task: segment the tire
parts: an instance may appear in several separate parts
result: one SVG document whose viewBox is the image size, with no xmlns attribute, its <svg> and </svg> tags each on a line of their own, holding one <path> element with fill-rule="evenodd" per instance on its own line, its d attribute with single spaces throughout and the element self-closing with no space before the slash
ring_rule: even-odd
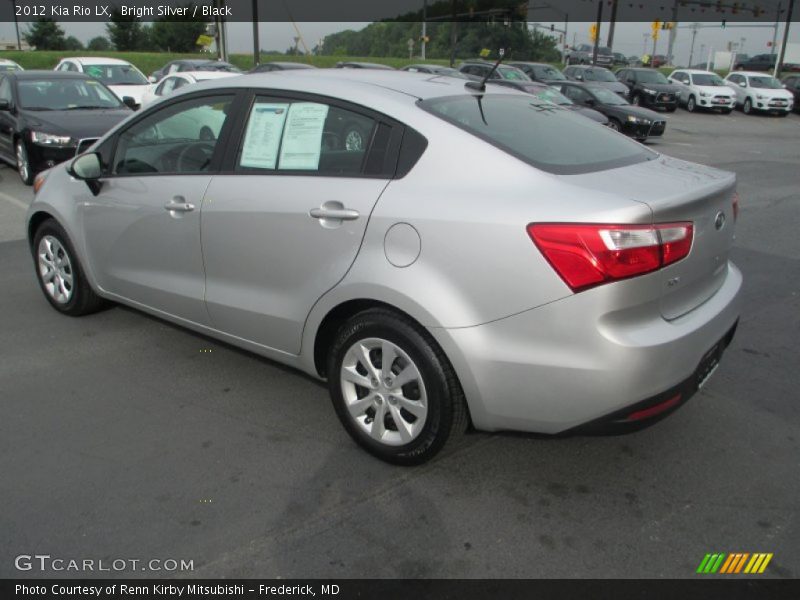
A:
<svg viewBox="0 0 800 600">
<path fill-rule="evenodd" d="M 343 129 L 342 141 L 343 147 L 346 151 L 365 151 L 369 143 L 368 134 L 359 124 L 352 122 L 354 123 L 348 123 Z"/>
<path fill-rule="evenodd" d="M 34 236 L 32 251 L 37 279 L 41 289 L 49 303 L 58 311 L 69 316 L 82 316 L 96 312 L 106 306 L 106 301 L 98 296 L 91 288 L 69 238 L 59 223 L 52 219 L 48 219 L 39 226 Z"/>
<path fill-rule="evenodd" d="M 614 118 L 610 118 L 609 121 L 609 127 L 615 131 L 620 132 L 622 132 L 622 126 L 619 120 L 618 120 Z"/>
<path fill-rule="evenodd" d="M 640 95 L 638 94 L 634 94 L 631 99 L 631 104 L 635 106 L 640 106 L 642 105 Z"/>
<path fill-rule="evenodd" d="M 22 139 L 17 139 L 15 146 L 15 154 L 17 171 L 23 184 L 27 186 L 32 185 L 35 175 L 31 166 L 30 163 L 26 145 Z"/>
<path fill-rule="evenodd" d="M 687 100 L 686 108 L 688 112 L 694 112 L 696 109 L 696 101 L 694 96 L 692 95 L 691 94 Z"/>
<path fill-rule="evenodd" d="M 354 316 L 341 327 L 328 354 L 327 372 L 330 396 L 338 417 L 354 441 L 375 456 L 390 463 L 409 466 L 423 463 L 431 459 L 447 445 L 455 445 L 466 429 L 468 418 L 464 395 L 453 369 L 443 352 L 424 329 L 406 317 L 385 309 L 370 309 Z M 383 369 L 383 356 L 389 350 L 395 355 L 387 377 Z M 395 380 L 406 373 L 399 389 Z"/>
<path fill-rule="evenodd" d="M 753 109 L 752 108 L 752 102 L 750 98 L 748 97 L 744 101 L 742 109 L 745 114 L 751 114 Z"/>
</svg>

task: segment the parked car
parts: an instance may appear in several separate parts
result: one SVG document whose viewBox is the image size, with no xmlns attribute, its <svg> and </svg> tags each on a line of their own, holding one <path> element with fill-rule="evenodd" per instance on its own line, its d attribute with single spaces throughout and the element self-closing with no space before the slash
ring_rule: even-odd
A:
<svg viewBox="0 0 800 600">
<path fill-rule="evenodd" d="M 618 80 L 628 87 L 631 104 L 644 106 L 655 109 L 663 109 L 669 112 L 674 112 L 677 108 L 680 89 L 677 85 L 671 84 L 661 72 L 648 68 L 628 68 L 618 70 L 616 74 Z"/>
<path fill-rule="evenodd" d="M 464 61 L 459 67 L 459 71 L 474 80 L 481 80 L 491 72 L 490 80 L 501 79 L 516 81 L 531 81 L 531 79 L 521 70 L 513 66 L 501 64 L 492 72 L 494 64 L 487 61 Z"/>
<path fill-rule="evenodd" d="M 737 326 L 742 275 L 728 260 L 735 230 L 735 174 L 661 155 L 590 121 L 494 85 L 479 93 L 459 79 L 409 77 L 406 73 L 357 70 L 337 74 L 320 72 L 286 72 L 216 80 L 149 106 L 104 137 L 92 151 L 49 171 L 25 216 L 37 278 L 45 299 L 60 313 L 83 316 L 115 300 L 326 380 L 336 414 L 355 442 L 380 458 L 405 465 L 427 461 L 471 424 L 478 430 L 519 430 L 554 434 L 597 423 L 633 427 L 664 416 L 688 400 L 715 369 Z M 221 135 L 214 142 L 184 137 L 153 137 L 152 131 L 178 114 L 204 106 L 226 115 Z M 332 149 L 325 144 L 325 131 L 339 120 L 357 120 L 373 134 L 360 150 Z M 595 89 L 621 101 L 604 87 Z"/>
<path fill-rule="evenodd" d="M 725 80 L 736 93 L 736 105 L 742 108 L 744 114 L 750 114 L 754 112 L 765 112 L 784 117 L 794 109 L 794 95 L 777 79 L 767 74 L 756 72 L 737 71 L 726 76 Z"/>
<path fill-rule="evenodd" d="M 311 69 L 317 68 L 307 63 L 270 61 L 258 65 L 249 70 L 248 73 L 258 73 L 276 71 L 292 70 Z"/>
<path fill-rule="evenodd" d="M 650 62 L 650 67 L 655 68 L 659 68 L 669 64 L 669 60 L 667 56 L 663 55 L 653 55 Z"/>
<path fill-rule="evenodd" d="M 777 59 L 777 54 L 761 54 L 745 59 L 737 57 L 733 70 L 740 71 L 748 71 L 752 72 L 763 71 L 773 71 L 775 67 Z M 800 64 L 796 63 L 788 63 L 784 62 L 781 67 L 781 72 L 800 72 Z"/>
<path fill-rule="evenodd" d="M 449 76 L 461 79 L 470 79 L 469 77 L 456 69 L 434 64 L 413 64 L 402 67 L 403 72 L 404 71 Z"/>
<path fill-rule="evenodd" d="M 585 106 L 577 105 L 551 85 L 540 83 L 542 82 L 522 82 L 506 80 L 493 80 L 489 82 L 495 85 L 500 85 L 530 94 L 544 102 L 548 102 L 563 109 L 573 111 L 603 125 L 609 125 L 609 119 L 601 113 Z"/>
<path fill-rule="evenodd" d="M 795 111 L 800 111 L 800 75 L 789 75 L 791 76 L 786 76 L 781 80 L 785 88 L 793 95 L 794 99 L 793 105 Z"/>
<path fill-rule="evenodd" d="M 689 113 L 699 109 L 719 110 L 724 114 L 729 114 L 736 105 L 736 94 L 732 87 L 727 85 L 723 79 L 714 72 L 688 69 L 680 69 L 672 72 L 667 79 L 670 83 L 675 85 L 679 88 L 678 95 L 679 102 L 684 104 Z"/>
<path fill-rule="evenodd" d="M 623 53 L 617 52 L 613 52 L 613 66 L 629 66 L 629 59 Z"/>
<path fill-rule="evenodd" d="M 568 80 L 590 83 L 594 83 L 600 86 L 605 87 L 624 98 L 628 98 L 629 91 L 627 87 L 618 81 L 611 71 L 603 67 L 583 66 L 570 66 L 565 68 L 564 74 Z"/>
<path fill-rule="evenodd" d="M 549 84 L 566 80 L 565 75 L 557 68 L 545 63 L 525 62 L 513 61 L 506 64 L 519 69 L 525 73 L 531 80 Z"/>
<path fill-rule="evenodd" d="M 185 87 L 199 82 L 214 79 L 237 76 L 238 74 L 225 71 L 198 71 L 196 72 L 176 72 L 165 77 L 158 84 L 151 84 L 151 87 L 144 94 L 142 100 L 142 106 L 146 106 L 158 99 Z"/>
<path fill-rule="evenodd" d="M 341 61 L 336 63 L 336 68 L 357 69 L 387 70 L 395 70 L 395 68 L 391 66 L 377 63 L 353 61 Z"/>
<path fill-rule="evenodd" d="M 603 46 L 598 47 L 596 62 L 593 63 L 594 46 L 590 44 L 581 44 L 568 50 L 565 55 L 565 61 L 567 65 L 573 65 L 580 64 L 600 66 L 609 68 L 613 66 L 614 62 L 614 58 L 613 53 L 610 48 Z"/>
<path fill-rule="evenodd" d="M 113 126 L 132 113 L 131 108 L 122 103 L 113 92 L 95 79 L 80 73 L 27 70 L 0 73 L 0 158 L 15 166 L 24 184 L 31 185 L 37 173 L 73 157 L 86 149 Z"/>
<path fill-rule="evenodd" d="M 169 62 L 160 69 L 152 73 L 148 80 L 151 83 L 157 83 L 166 75 L 177 72 L 216 71 L 228 72 L 238 74 L 243 73 L 240 69 L 230 63 L 223 61 L 203 59 L 180 59 Z"/>
<path fill-rule="evenodd" d="M 15 71 L 20 71 L 24 70 L 19 64 L 11 60 L 7 59 L 0 58 L 0 73 L 4 72 Z"/>
<path fill-rule="evenodd" d="M 609 127 L 639 141 L 644 141 L 650 137 L 661 137 L 667 128 L 665 119 L 653 111 L 640 107 L 631 105 L 628 101 L 606 88 L 595 83 L 587 84 L 569 81 L 561 84 L 560 89 L 563 94 L 576 104 L 588 107 L 600 112 L 609 118 Z"/>
<path fill-rule="evenodd" d="M 61 60 L 55 67 L 55 71 L 84 73 L 100 81 L 110 89 L 122 100 L 127 96 L 134 99 L 135 108 L 141 105 L 142 96 L 149 86 L 147 78 L 133 65 L 126 61 L 114 58 L 98 57 L 72 57 Z"/>
</svg>

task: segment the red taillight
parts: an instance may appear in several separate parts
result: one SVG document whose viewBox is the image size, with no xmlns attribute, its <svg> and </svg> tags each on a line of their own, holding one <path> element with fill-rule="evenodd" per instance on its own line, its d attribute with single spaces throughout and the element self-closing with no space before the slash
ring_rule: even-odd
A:
<svg viewBox="0 0 800 600">
<path fill-rule="evenodd" d="M 558 274 L 575 293 L 599 285 L 652 272 L 686 257 L 691 249 L 693 234 L 692 222 L 673 223 L 652 225 L 622 225 L 600 224 L 536 223 L 528 225 L 527 230 L 532 240 Z"/>
<path fill-rule="evenodd" d="M 635 421 L 642 420 L 653 417 L 664 412 L 680 403 L 682 397 L 680 393 L 662 402 L 648 408 L 636 411 L 628 415 L 627 420 L 630 421 Z"/>
<path fill-rule="evenodd" d="M 739 196 L 738 192 L 734 192 L 732 202 L 732 210 L 735 223 L 738 220 L 739 208 Z"/>
</svg>

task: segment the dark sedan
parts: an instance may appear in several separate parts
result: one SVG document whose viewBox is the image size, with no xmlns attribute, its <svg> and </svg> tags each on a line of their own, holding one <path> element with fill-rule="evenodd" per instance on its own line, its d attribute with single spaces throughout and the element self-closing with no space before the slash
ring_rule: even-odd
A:
<svg viewBox="0 0 800 600">
<path fill-rule="evenodd" d="M 677 108 L 681 89 L 677 85 L 671 84 L 661 72 L 650 68 L 629 68 L 617 70 L 617 79 L 629 89 L 631 103 L 656 109 L 664 109 L 669 112 L 674 112 Z"/>
<path fill-rule="evenodd" d="M 508 64 L 521 70 L 534 81 L 550 84 L 564 81 L 568 78 L 557 68 L 545 63 L 527 62 L 509 62 Z"/>
<path fill-rule="evenodd" d="M 794 97 L 794 109 L 796 112 L 800 112 L 800 75 L 791 75 L 783 77 L 782 82 L 786 89 L 792 93 Z"/>
<path fill-rule="evenodd" d="M 463 79 L 472 79 L 456 69 L 434 64 L 413 64 L 402 67 L 402 71 L 439 75 L 448 76 Z"/>
<path fill-rule="evenodd" d="M 367 62 L 349 61 L 341 61 L 336 64 L 336 68 L 370 69 L 383 70 L 395 70 L 394 67 L 382 64 L 376 63 Z"/>
<path fill-rule="evenodd" d="M 608 69 L 601 67 L 574 65 L 565 68 L 564 74 L 568 80 L 596 84 L 602 87 L 605 87 L 624 98 L 628 99 L 628 88 L 617 80 L 614 74 Z"/>
<path fill-rule="evenodd" d="M 546 101 L 555 104 L 564 109 L 576 112 L 594 121 L 604 125 L 609 125 L 609 120 L 606 116 L 599 112 L 590 108 L 576 104 L 560 92 L 553 86 L 536 82 L 518 82 L 506 80 L 492 80 L 489 83 L 508 87 L 534 95 L 540 100 Z"/>
<path fill-rule="evenodd" d="M 104 84 L 86 75 L 73 72 L 35 71 L 0 73 L 0 158 L 16 167 L 23 182 L 30 186 L 38 172 L 64 161 L 83 151 L 120 121 L 131 114 L 132 110 L 118 99 Z"/>
<path fill-rule="evenodd" d="M 248 73 L 258 73 L 278 71 L 309 69 L 315 69 L 316 67 L 305 63 L 295 62 L 283 62 L 274 61 L 270 62 L 262 63 L 248 71 Z"/>
<path fill-rule="evenodd" d="M 659 114 L 647 109 L 632 105 L 618 95 L 603 87 L 596 84 L 585 84 L 577 82 L 566 82 L 560 85 L 561 92 L 576 104 L 588 107 L 600 112 L 609 118 L 610 127 L 640 141 L 644 141 L 649 137 L 655 137 L 662 136 L 666 128 L 666 121 Z"/>
</svg>

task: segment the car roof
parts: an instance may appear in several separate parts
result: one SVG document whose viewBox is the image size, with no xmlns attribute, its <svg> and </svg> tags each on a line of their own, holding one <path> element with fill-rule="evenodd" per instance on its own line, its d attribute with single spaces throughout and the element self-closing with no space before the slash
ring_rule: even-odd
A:
<svg viewBox="0 0 800 600">
<path fill-rule="evenodd" d="M 346 67 L 351 65 L 370 69 L 379 70 L 397 70 L 392 67 L 388 65 L 376 63 L 369 62 L 355 61 L 341 61 L 343 62 L 337 63 L 337 67 Z"/>
<path fill-rule="evenodd" d="M 286 67 L 300 69 L 311 69 L 316 68 L 315 66 L 300 62 L 290 61 L 268 61 L 260 64 L 259 66 L 264 65 L 277 65 L 282 67 Z"/>
<path fill-rule="evenodd" d="M 240 73 L 236 73 L 221 71 L 183 71 L 181 72 L 171 73 L 164 77 L 165 79 L 170 77 L 191 76 L 197 81 L 201 81 L 231 77 L 240 76 Z"/>
<path fill-rule="evenodd" d="M 71 79 L 94 80 L 93 78 L 85 74 L 73 71 L 63 71 L 41 70 L 36 70 L 14 71 L 5 73 L 4 76 L 13 77 L 19 80 L 42 79 Z"/>
<path fill-rule="evenodd" d="M 679 68 L 672 71 L 675 72 L 683 72 L 689 74 L 716 74 L 711 71 L 698 69 L 683 69 Z"/>
<path fill-rule="evenodd" d="M 506 64 L 513 66 L 521 64 L 522 65 L 537 66 L 557 68 L 552 65 L 548 63 L 537 62 L 527 61 L 510 61 Z"/>
<path fill-rule="evenodd" d="M 131 65 L 132 63 L 120 59 L 108 57 L 67 57 L 61 60 L 69 60 L 76 61 L 84 65 Z"/>
<path fill-rule="evenodd" d="M 602 66 L 596 65 L 570 65 L 569 67 L 574 69 L 585 70 L 593 69 L 610 70 L 607 68 Z"/>
<path fill-rule="evenodd" d="M 729 75 L 738 74 L 738 75 L 751 76 L 766 77 L 764 76 L 772 77 L 772 74 L 770 73 L 754 71 L 737 71 L 734 73 L 729 73 Z"/>
</svg>

